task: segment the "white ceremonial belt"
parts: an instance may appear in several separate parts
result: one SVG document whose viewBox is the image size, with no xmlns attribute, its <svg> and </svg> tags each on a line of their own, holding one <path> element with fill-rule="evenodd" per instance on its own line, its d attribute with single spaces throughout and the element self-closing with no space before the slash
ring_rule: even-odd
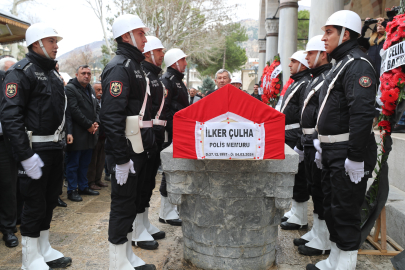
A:
<svg viewBox="0 0 405 270">
<path fill-rule="evenodd" d="M 311 135 L 316 132 L 315 128 L 303 128 L 302 130 L 303 134 L 307 135 Z"/>
<path fill-rule="evenodd" d="M 318 138 L 320 142 L 325 143 L 333 143 L 349 141 L 349 133 L 344 133 L 346 134 L 332 135 L 318 135 Z"/>
<path fill-rule="evenodd" d="M 153 119 L 152 122 L 153 120 L 153 125 L 162 126 L 166 126 L 167 121 L 165 120 Z"/>
<path fill-rule="evenodd" d="M 31 141 L 32 143 L 49 142 L 57 142 L 61 140 L 62 138 L 63 137 L 59 134 L 56 134 L 52 135 L 44 135 L 46 136 L 33 135 Z"/>
<path fill-rule="evenodd" d="M 153 127 L 153 122 L 151 121 L 142 121 L 142 127 L 140 128 L 149 128 Z"/>
<path fill-rule="evenodd" d="M 285 130 L 289 130 L 299 128 L 300 126 L 300 124 L 298 123 L 293 124 L 285 125 Z"/>
</svg>

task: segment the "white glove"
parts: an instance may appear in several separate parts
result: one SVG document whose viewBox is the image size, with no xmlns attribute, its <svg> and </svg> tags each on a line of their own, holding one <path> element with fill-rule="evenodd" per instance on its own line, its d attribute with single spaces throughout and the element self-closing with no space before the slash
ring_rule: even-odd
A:
<svg viewBox="0 0 405 270">
<path fill-rule="evenodd" d="M 294 150 L 295 152 L 299 154 L 299 163 L 301 163 L 304 159 L 304 152 L 303 150 L 299 150 L 295 145 Z"/>
<path fill-rule="evenodd" d="M 21 161 L 22 166 L 24 169 L 26 173 L 30 178 L 35 180 L 40 179 L 42 175 L 42 171 L 41 167 L 45 166 L 44 165 L 44 164 L 40 157 L 36 154 L 33 155 L 33 156 L 23 161 Z"/>
<path fill-rule="evenodd" d="M 124 164 L 118 165 L 116 165 L 116 175 L 117 183 L 122 186 L 123 185 L 127 182 L 129 171 L 131 171 L 131 173 L 135 174 L 135 172 L 132 159 L 130 161 Z"/>
<path fill-rule="evenodd" d="M 323 169 L 322 160 L 322 155 L 321 153 L 317 151 L 315 155 L 315 160 L 314 160 L 318 168 L 322 170 Z"/>
<path fill-rule="evenodd" d="M 351 181 L 356 184 L 358 184 L 360 181 L 361 183 L 361 178 L 364 177 L 364 162 L 357 162 L 350 160 L 347 158 L 346 157 L 345 164 L 345 168 L 346 172 L 349 176 Z"/>
<path fill-rule="evenodd" d="M 314 139 L 313 142 L 315 148 L 321 155 L 322 151 L 322 148 L 321 148 L 319 139 Z"/>
</svg>

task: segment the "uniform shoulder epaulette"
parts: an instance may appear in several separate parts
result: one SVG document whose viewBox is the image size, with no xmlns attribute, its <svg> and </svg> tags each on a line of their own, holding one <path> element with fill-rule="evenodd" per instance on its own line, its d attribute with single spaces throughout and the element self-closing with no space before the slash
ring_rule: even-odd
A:
<svg viewBox="0 0 405 270">
<path fill-rule="evenodd" d="M 15 64 L 14 67 L 14 68 L 20 70 L 24 70 L 25 72 L 26 68 L 25 67 L 29 68 L 27 67 L 30 63 L 30 61 L 26 58 L 23 59 Z"/>
<path fill-rule="evenodd" d="M 169 79 L 170 75 L 170 73 L 166 72 L 161 76 L 161 79 Z"/>
</svg>

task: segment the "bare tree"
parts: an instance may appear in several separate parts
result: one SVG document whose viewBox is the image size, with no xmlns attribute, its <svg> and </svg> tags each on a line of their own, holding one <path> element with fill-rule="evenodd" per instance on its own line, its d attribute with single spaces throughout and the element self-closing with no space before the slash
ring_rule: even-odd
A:
<svg viewBox="0 0 405 270">
<path fill-rule="evenodd" d="M 226 23 L 231 21 L 232 12 L 238 5 L 226 5 L 223 0 L 133 0 L 133 4 L 137 7 L 136 12 L 141 18 L 151 29 L 151 33 L 158 37 L 166 46 L 169 49 L 175 45 L 178 46 L 187 41 L 206 36 L 206 31 L 215 27 L 219 27 Z"/>
<path fill-rule="evenodd" d="M 19 5 L 24 3 L 27 2 L 32 2 L 36 0 L 13 0 L 11 12 L 13 15 L 18 16 L 18 12 L 17 9 Z"/>
<path fill-rule="evenodd" d="M 216 48 L 220 47 L 222 51 L 225 44 L 225 40 L 218 30 L 223 28 L 226 23 L 231 21 L 232 14 L 234 9 L 237 5 L 225 5 L 222 0 L 113 0 L 112 4 L 114 8 L 109 8 L 110 11 L 117 11 L 113 18 L 107 18 L 107 22 L 111 26 L 115 18 L 123 14 L 131 14 L 136 13 L 150 29 L 147 35 L 153 35 L 159 38 L 165 46 L 167 50 L 174 47 L 181 48 L 193 59 L 199 59 L 199 61 L 211 63 L 211 59 L 207 54 L 207 49 Z"/>
<path fill-rule="evenodd" d="M 82 49 L 81 50 L 77 49 L 75 50 L 70 53 L 67 59 L 63 64 L 64 68 L 65 69 L 63 70 L 72 75 L 76 73 L 76 69 L 81 65 L 87 65 L 93 67 L 94 62 L 95 58 L 91 49 L 89 45 L 87 45 Z"/>
<path fill-rule="evenodd" d="M 105 43 L 109 53 L 111 56 L 112 51 L 111 48 L 107 34 L 105 26 L 104 10 L 103 0 L 85 0 L 89 7 L 92 9 L 96 16 L 99 20 L 100 21 L 104 36 Z"/>
</svg>

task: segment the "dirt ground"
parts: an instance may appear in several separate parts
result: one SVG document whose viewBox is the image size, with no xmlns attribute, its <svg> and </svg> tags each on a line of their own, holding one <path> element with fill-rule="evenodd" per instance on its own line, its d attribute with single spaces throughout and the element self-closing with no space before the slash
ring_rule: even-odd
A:
<svg viewBox="0 0 405 270">
<path fill-rule="evenodd" d="M 56 208 L 51 226 L 50 241 L 53 247 L 61 251 L 66 256 L 72 257 L 73 265 L 66 269 L 89 270 L 108 270 L 109 261 L 108 242 L 108 225 L 110 206 L 110 187 L 101 189 L 99 196 L 83 196 L 83 202 L 72 202 L 68 200 L 65 187 L 61 198 L 68 204 L 67 208 Z M 195 270 L 200 269 L 183 260 L 183 244 L 181 227 L 176 227 L 158 222 L 158 215 L 160 204 L 160 194 L 158 190 L 161 177 L 158 173 L 156 187 L 153 193 L 150 211 L 150 218 L 151 222 L 166 233 L 166 238 L 159 241 L 159 249 L 152 251 L 143 250 L 137 247 L 133 247 L 134 252 L 147 263 L 154 263 L 159 270 Z M 328 256 L 305 257 L 299 254 L 296 247 L 292 244 L 293 239 L 301 236 L 307 231 L 284 231 L 279 228 L 279 239 L 276 249 L 277 253 L 276 264 L 268 270 L 293 270 L 304 269 L 308 263 L 316 263 Z M 21 268 L 21 244 L 17 247 L 11 249 L 0 243 L 0 270 L 17 270 Z M 379 256 L 359 255 L 356 270 L 365 270 L 393 269 L 388 256 Z M 366 243 L 361 247 L 365 249 L 372 249 L 370 244 Z M 310 215 L 310 227 L 312 226 L 312 215 Z M 312 204 L 307 211 L 312 213 Z M 21 242 L 20 231 L 17 235 Z"/>
</svg>

